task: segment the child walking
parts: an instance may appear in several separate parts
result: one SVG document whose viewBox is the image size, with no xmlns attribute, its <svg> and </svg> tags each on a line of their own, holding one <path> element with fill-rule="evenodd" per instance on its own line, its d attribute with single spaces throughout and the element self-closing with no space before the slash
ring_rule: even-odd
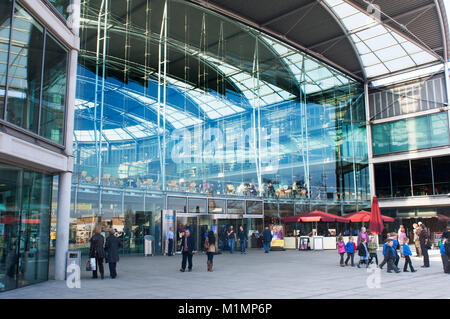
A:
<svg viewBox="0 0 450 319">
<path fill-rule="evenodd" d="M 366 267 L 367 269 L 368 265 L 368 251 L 365 238 L 361 238 L 360 241 L 360 243 L 358 249 L 358 254 L 360 257 L 360 259 L 357 265 L 358 268 L 360 268 L 360 265 L 363 264 L 367 264 Z"/>
<path fill-rule="evenodd" d="M 349 240 L 345 246 L 345 250 L 347 253 L 347 257 L 345 261 L 345 264 L 347 267 L 349 259 L 351 259 L 351 266 L 354 267 L 354 261 L 355 245 L 353 241 L 353 237 L 350 237 Z"/>
<path fill-rule="evenodd" d="M 375 237 L 371 237 L 370 240 L 370 242 L 368 244 L 369 258 L 368 263 L 367 267 L 368 266 L 372 263 L 374 258 L 375 258 L 376 264 L 378 266 L 377 246 L 377 245 Z"/>
<path fill-rule="evenodd" d="M 340 266 L 342 267 L 346 266 L 344 264 L 344 256 L 346 251 L 345 248 L 345 244 L 342 237 L 340 236 L 338 239 L 337 245 L 338 251 L 339 256 L 340 254 Z"/>
<path fill-rule="evenodd" d="M 402 253 L 405 259 L 405 263 L 403 268 L 403 272 L 408 272 L 407 268 L 409 264 L 411 272 L 416 272 L 416 270 L 414 270 L 410 257 L 412 254 L 411 250 L 409 246 L 409 238 L 405 236 L 404 241 L 402 248 Z"/>
</svg>

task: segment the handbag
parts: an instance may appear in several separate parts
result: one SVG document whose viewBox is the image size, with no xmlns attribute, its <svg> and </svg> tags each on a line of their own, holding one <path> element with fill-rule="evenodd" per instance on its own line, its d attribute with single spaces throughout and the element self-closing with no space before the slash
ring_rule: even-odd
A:
<svg viewBox="0 0 450 319">
<path fill-rule="evenodd" d="M 204 249 L 207 250 L 209 249 L 209 241 L 210 240 L 206 239 L 204 245 Z"/>
</svg>

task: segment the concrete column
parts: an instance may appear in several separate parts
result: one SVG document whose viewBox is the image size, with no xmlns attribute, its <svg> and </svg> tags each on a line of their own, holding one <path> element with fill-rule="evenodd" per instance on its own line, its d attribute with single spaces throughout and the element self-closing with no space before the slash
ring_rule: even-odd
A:
<svg viewBox="0 0 450 319">
<path fill-rule="evenodd" d="M 71 184 L 72 172 L 65 172 L 59 175 L 58 203 L 57 216 L 56 239 L 55 266 L 55 280 L 65 280 L 66 262 L 66 256 L 69 246 L 70 209 L 71 193 Z"/>
<path fill-rule="evenodd" d="M 67 98 L 65 132 L 65 154 L 68 160 L 67 171 L 59 174 L 57 219 L 56 236 L 55 269 L 55 280 L 65 280 L 66 264 L 66 256 L 69 246 L 70 219 L 71 188 L 73 165 L 73 141 L 74 119 L 74 109 L 77 73 L 78 50 L 72 49 L 69 53 L 69 69 L 67 91 Z M 70 25 L 75 36 L 79 35 L 80 4 L 80 0 L 72 0 L 72 13 Z"/>
</svg>

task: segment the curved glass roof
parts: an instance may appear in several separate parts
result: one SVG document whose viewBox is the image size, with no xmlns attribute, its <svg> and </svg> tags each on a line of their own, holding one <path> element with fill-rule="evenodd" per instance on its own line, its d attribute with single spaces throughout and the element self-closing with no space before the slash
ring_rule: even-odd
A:
<svg viewBox="0 0 450 319">
<path fill-rule="evenodd" d="M 377 14 L 371 15 L 361 10 L 342 0 L 324 0 L 323 2 L 327 5 L 346 30 L 358 53 L 367 78 L 371 78 L 427 64 L 431 62 L 435 62 L 440 59 L 433 55 L 382 23 L 376 18 Z"/>
</svg>

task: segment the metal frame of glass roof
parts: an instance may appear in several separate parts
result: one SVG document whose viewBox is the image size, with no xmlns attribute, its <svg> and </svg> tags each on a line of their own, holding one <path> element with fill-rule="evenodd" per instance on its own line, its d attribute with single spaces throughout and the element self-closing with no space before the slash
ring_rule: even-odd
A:
<svg viewBox="0 0 450 319">
<path fill-rule="evenodd" d="M 376 14 L 370 15 L 344 0 L 323 0 L 322 4 L 328 7 L 340 23 L 345 29 L 354 46 L 361 61 L 366 78 L 374 78 L 399 71 L 422 66 L 434 62 L 438 62 L 440 58 L 432 54 L 406 38 L 383 23 L 376 18 Z"/>
</svg>

